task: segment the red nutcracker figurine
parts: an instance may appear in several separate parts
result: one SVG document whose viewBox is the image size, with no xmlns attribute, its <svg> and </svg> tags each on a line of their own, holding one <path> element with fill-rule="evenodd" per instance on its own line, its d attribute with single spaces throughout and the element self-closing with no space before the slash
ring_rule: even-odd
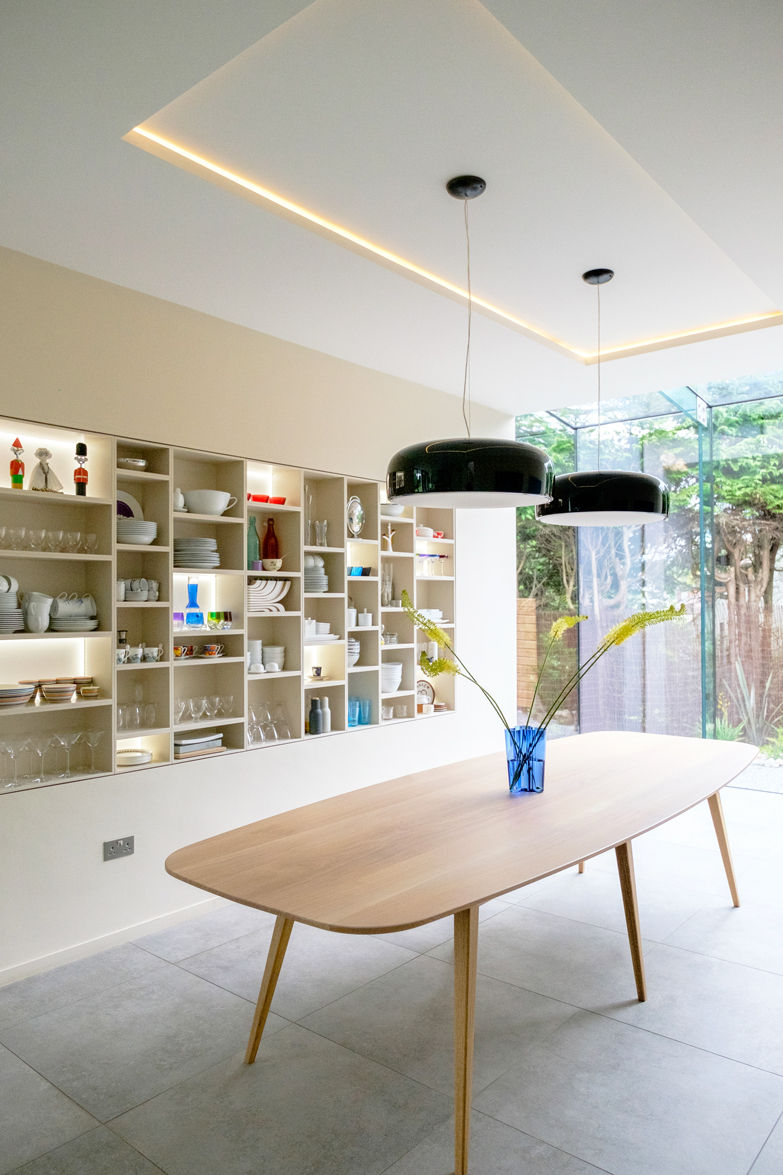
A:
<svg viewBox="0 0 783 1175">
<path fill-rule="evenodd" d="M 19 438 L 16 438 L 11 447 L 14 456 L 10 463 L 10 473 L 11 487 L 15 489 L 22 489 L 25 470 L 25 465 L 21 458 L 23 451 Z"/>
<path fill-rule="evenodd" d="M 77 466 L 74 472 L 75 492 L 76 496 L 86 496 L 88 477 L 88 472 L 84 467 L 87 460 L 87 445 L 81 441 L 76 444 L 75 457 Z"/>
</svg>

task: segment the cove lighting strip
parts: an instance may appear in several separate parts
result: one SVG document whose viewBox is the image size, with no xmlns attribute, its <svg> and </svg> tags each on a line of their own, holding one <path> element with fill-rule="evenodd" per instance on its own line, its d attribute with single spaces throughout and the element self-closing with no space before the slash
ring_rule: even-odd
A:
<svg viewBox="0 0 783 1175">
<path fill-rule="evenodd" d="M 178 161 L 234 186 L 275 207 L 286 214 L 346 243 L 467 303 L 469 294 L 466 289 L 369 240 L 301 205 L 139 124 L 124 136 L 125 140 L 172 162 Z M 602 348 L 601 360 L 625 356 L 677 345 L 684 342 L 710 338 L 783 323 L 783 312 L 777 310 L 612 347 Z M 489 316 L 588 364 L 596 362 L 596 353 L 582 350 L 472 293 L 472 305 Z"/>
</svg>

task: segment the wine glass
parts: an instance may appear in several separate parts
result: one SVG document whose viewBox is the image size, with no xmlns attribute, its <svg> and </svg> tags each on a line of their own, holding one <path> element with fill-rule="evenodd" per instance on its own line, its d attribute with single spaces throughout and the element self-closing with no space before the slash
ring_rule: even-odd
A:
<svg viewBox="0 0 783 1175">
<path fill-rule="evenodd" d="M 216 699 L 218 704 L 218 713 L 222 716 L 227 717 L 231 716 L 234 706 L 234 695 L 224 695 Z"/>
<path fill-rule="evenodd" d="M 17 755 L 20 748 L 20 740 L 9 738 L 0 741 L 0 750 L 8 757 L 9 763 L 9 774 L 2 777 L 2 788 L 6 790 L 14 788 L 18 785 L 18 780 Z"/>
<path fill-rule="evenodd" d="M 181 721 L 186 721 L 189 716 L 189 699 L 181 698 L 176 698 L 174 705 L 174 721 L 177 726 Z"/>
<path fill-rule="evenodd" d="M 283 703 L 276 703 L 274 711 L 273 722 L 276 733 L 278 739 L 288 739 L 292 738 L 290 726 Z"/>
<path fill-rule="evenodd" d="M 72 748 L 81 737 L 81 732 L 77 730 L 63 731 L 61 737 L 65 746 L 66 758 L 66 777 L 70 777 L 71 773 L 70 760 L 70 756 Z"/>
</svg>

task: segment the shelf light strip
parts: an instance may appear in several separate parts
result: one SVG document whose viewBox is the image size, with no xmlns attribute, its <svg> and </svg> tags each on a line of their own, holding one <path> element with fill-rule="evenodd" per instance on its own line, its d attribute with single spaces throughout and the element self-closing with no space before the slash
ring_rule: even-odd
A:
<svg viewBox="0 0 783 1175">
<path fill-rule="evenodd" d="M 467 303 L 469 294 L 464 288 L 371 241 L 268 188 L 142 125 L 137 125 L 123 138 L 144 149 L 146 142 L 248 192 L 298 219 L 302 220 L 395 267 L 411 274 Z M 693 328 L 602 349 L 602 357 L 607 359 L 677 345 L 691 339 L 707 338 L 783 323 L 783 311 L 774 310 Z M 588 365 L 596 362 L 597 354 L 577 347 L 499 307 L 473 293 L 472 306 L 499 320 L 564 352 Z"/>
</svg>

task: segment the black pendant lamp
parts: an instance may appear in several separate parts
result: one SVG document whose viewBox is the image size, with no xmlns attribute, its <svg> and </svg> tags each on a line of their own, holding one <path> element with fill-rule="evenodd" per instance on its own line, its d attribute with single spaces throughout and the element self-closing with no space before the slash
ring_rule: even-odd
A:
<svg viewBox="0 0 783 1175">
<path fill-rule="evenodd" d="M 406 447 L 393 456 L 388 466 L 386 487 L 388 500 L 395 503 L 450 508 L 480 508 L 513 507 L 550 501 L 553 476 L 552 464 L 544 451 L 530 444 L 499 438 L 475 438 L 470 435 L 469 394 L 472 299 L 470 272 L 470 243 L 468 219 L 468 201 L 482 194 L 486 187 L 485 180 L 476 176 L 459 176 L 449 181 L 446 187 L 450 195 L 463 201 L 467 252 L 468 326 L 464 373 L 462 407 L 467 436 L 462 438 L 428 441 Z"/>
<path fill-rule="evenodd" d="M 601 392 L 600 371 L 600 286 L 613 279 L 614 273 L 611 269 L 600 268 L 585 272 L 582 277 L 585 282 L 596 287 L 598 336 L 597 357 L 597 459 L 598 469 L 559 475 L 554 478 L 551 501 L 536 508 L 537 518 L 544 523 L 567 526 L 607 526 L 638 525 L 661 521 L 669 515 L 669 490 L 665 483 L 654 476 L 638 472 L 600 469 Z"/>
</svg>

